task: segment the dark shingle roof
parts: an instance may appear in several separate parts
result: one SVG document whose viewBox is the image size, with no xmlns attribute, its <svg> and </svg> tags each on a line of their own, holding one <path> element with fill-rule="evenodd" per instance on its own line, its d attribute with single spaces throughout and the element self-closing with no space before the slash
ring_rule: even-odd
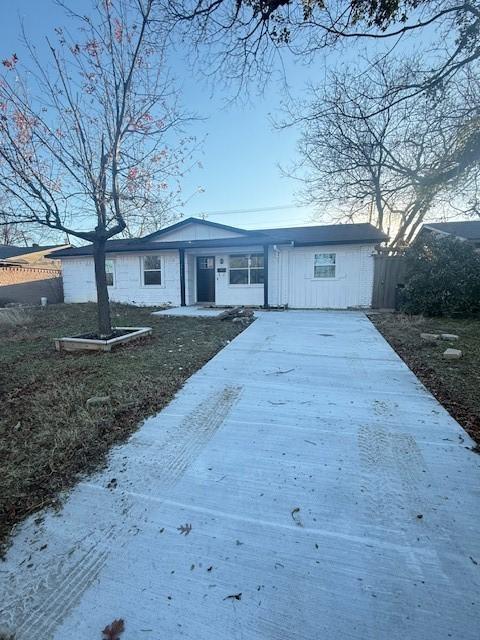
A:
<svg viewBox="0 0 480 640">
<path fill-rule="evenodd" d="M 237 230 L 245 236 L 187 241 L 170 241 L 163 242 L 151 240 L 152 234 L 141 239 L 113 240 L 107 242 L 107 253 L 132 252 L 148 252 L 168 249 L 193 248 L 238 247 L 252 245 L 275 244 L 288 244 L 292 243 L 297 246 L 339 244 L 377 243 L 387 240 L 387 235 L 368 223 L 346 224 L 283 228 L 249 231 Z M 53 258 L 92 255 L 92 245 L 85 246 L 62 250 L 49 254 Z M 195 218 L 189 221 L 197 221 Z"/>
<path fill-rule="evenodd" d="M 457 221 L 441 223 L 429 223 L 424 225 L 424 228 L 428 229 L 432 229 L 455 236 L 469 240 L 480 240 L 480 220 L 471 220 L 467 221 Z"/>
<path fill-rule="evenodd" d="M 330 242 L 335 243 L 381 242 L 387 239 L 387 235 L 369 223 L 359 223 L 357 224 L 342 224 L 315 226 L 265 229 L 260 232 L 270 237 L 277 243 L 293 241 L 296 245 L 318 243 L 326 244 Z"/>
</svg>

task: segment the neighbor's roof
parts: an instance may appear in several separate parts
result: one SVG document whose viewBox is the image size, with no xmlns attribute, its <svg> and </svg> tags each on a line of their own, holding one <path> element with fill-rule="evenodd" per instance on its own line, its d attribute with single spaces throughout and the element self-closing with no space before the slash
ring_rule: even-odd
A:
<svg viewBox="0 0 480 640">
<path fill-rule="evenodd" d="M 457 221 L 441 223 L 429 223 L 424 225 L 423 228 L 437 231 L 468 240 L 480 240 L 480 220 L 471 220 L 467 221 Z"/>
<path fill-rule="evenodd" d="M 65 246 L 63 245 L 56 245 L 40 246 L 38 245 L 30 246 L 0 245 L 0 259 L 6 259 L 23 255 L 45 251 L 54 249 L 57 247 Z"/>
<path fill-rule="evenodd" d="M 190 218 L 185 221 L 139 239 L 114 240 L 108 241 L 106 251 L 110 253 L 131 252 L 147 252 L 164 250 L 168 249 L 191 248 L 238 247 L 254 245 L 292 244 L 296 246 L 377 243 L 387 240 L 388 236 L 372 225 L 367 223 L 266 229 L 262 230 L 244 230 L 194 218 Z M 243 235 L 233 237 L 199 240 L 165 241 L 154 241 L 152 238 L 171 230 L 192 222 L 205 224 L 211 226 L 229 229 Z M 53 252 L 50 256 L 55 258 L 93 255 L 92 244 Z"/>
</svg>

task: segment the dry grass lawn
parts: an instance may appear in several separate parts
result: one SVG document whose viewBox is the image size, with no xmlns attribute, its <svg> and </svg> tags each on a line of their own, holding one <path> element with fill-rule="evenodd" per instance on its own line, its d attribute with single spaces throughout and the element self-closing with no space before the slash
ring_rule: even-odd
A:
<svg viewBox="0 0 480 640">
<path fill-rule="evenodd" d="M 154 335 L 138 343 L 131 343 L 109 353 L 60 353 L 55 351 L 53 338 L 87 331 L 95 328 L 95 306 L 90 304 L 56 305 L 43 309 L 28 310 L 27 314 L 11 314 L 0 326 L 0 456 L 2 466 L 0 476 L 0 544 L 5 543 L 14 525 L 43 506 L 55 504 L 60 492 L 71 487 L 78 478 L 103 464 L 110 446 L 125 440 L 138 427 L 141 420 L 159 411 L 172 397 L 186 379 L 240 332 L 239 325 L 210 318 L 177 318 L 151 316 L 152 309 L 112 305 L 113 323 L 122 326 L 152 326 Z M 111 395 L 111 404 L 87 410 L 86 399 L 97 395 Z"/>
<path fill-rule="evenodd" d="M 480 444 L 480 319 L 429 318 L 386 313 L 387 314 L 371 314 L 370 319 L 411 369 L 476 442 Z M 420 333 L 449 333 L 458 335 L 460 340 L 453 342 L 440 341 L 428 342 L 420 337 Z M 442 355 L 447 347 L 460 349 L 464 355 L 458 360 L 445 360 Z"/>
</svg>

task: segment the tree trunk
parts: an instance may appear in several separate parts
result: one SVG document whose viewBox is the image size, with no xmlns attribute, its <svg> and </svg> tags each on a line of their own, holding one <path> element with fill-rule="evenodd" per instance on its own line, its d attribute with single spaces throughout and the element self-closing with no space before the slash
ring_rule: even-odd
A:
<svg viewBox="0 0 480 640">
<path fill-rule="evenodd" d="M 98 331 L 101 338 L 109 337 L 112 332 L 108 292 L 106 276 L 105 257 L 105 249 L 106 241 L 102 239 L 94 242 L 93 246 L 93 250 L 95 270 L 95 279 L 97 296 Z"/>
</svg>

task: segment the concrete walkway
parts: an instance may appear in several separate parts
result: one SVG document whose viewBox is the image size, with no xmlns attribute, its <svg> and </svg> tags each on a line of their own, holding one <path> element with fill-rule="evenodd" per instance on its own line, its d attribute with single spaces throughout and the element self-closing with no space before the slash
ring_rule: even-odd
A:
<svg viewBox="0 0 480 640">
<path fill-rule="evenodd" d="M 44 640 L 94 640 L 113 618 L 125 618 L 126 630 L 121 640 L 154 640 L 184 638 L 195 640 L 410 640 L 479 639 L 480 515 L 480 457 L 468 449 L 472 442 L 402 363 L 362 313 L 288 312 L 266 313 L 190 379 L 174 401 L 156 417 L 148 420 L 128 443 L 113 452 L 108 470 L 79 484 L 59 514 L 49 514 L 38 527 L 31 518 L 20 530 L 0 572 L 3 589 L 0 620 L 20 640 L 35 637 Z"/>
<path fill-rule="evenodd" d="M 179 317 L 216 317 L 222 314 L 225 309 L 219 308 L 211 308 L 195 305 L 194 306 L 174 307 L 153 312 L 152 315 Z"/>
</svg>

